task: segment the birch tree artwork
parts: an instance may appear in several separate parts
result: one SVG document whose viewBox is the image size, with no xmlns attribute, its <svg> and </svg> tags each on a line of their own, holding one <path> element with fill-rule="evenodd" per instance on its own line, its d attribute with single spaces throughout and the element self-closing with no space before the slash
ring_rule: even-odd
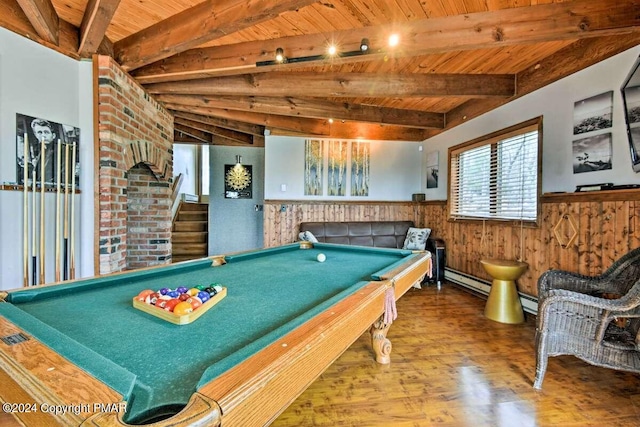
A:
<svg viewBox="0 0 640 427">
<path fill-rule="evenodd" d="M 304 195 L 322 195 L 323 193 L 322 181 L 323 171 L 323 151 L 324 145 L 322 140 L 305 140 L 305 153 L 304 176 Z"/>
<path fill-rule="evenodd" d="M 347 151 L 348 143 L 345 141 L 332 140 L 328 142 L 329 146 L 328 161 L 328 196 L 345 196 L 346 194 L 347 157 Z"/>
<path fill-rule="evenodd" d="M 352 142 L 351 165 L 351 196 L 369 196 L 370 161 L 370 143 L 366 142 L 356 141 Z"/>
</svg>

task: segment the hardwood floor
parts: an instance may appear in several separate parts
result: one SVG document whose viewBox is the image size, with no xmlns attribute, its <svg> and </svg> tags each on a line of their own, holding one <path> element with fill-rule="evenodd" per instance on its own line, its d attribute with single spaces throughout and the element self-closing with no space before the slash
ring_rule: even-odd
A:
<svg viewBox="0 0 640 427">
<path fill-rule="evenodd" d="M 502 324 L 483 318 L 484 300 L 446 283 L 439 292 L 435 286 L 410 291 L 397 302 L 398 318 L 391 327 L 388 336 L 393 344 L 390 366 L 379 365 L 373 360 L 368 333 L 364 334 L 277 419 L 271 426 L 391 426 L 395 427 L 438 426 L 640 426 L 640 376 L 592 366 L 571 356 L 551 357 L 542 390 L 536 391 L 532 386 L 535 370 L 535 317 L 528 315 L 525 323 L 518 325 Z"/>
</svg>

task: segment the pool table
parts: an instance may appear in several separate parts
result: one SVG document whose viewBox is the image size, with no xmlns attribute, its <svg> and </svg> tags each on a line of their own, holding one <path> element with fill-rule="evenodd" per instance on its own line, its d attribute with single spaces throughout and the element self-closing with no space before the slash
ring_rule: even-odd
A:
<svg viewBox="0 0 640 427">
<path fill-rule="evenodd" d="M 153 423 L 157 425 L 260 426 L 269 424 L 364 332 L 370 329 L 376 361 L 389 364 L 391 345 L 386 335 L 397 298 L 431 272 L 430 253 L 318 243 L 311 245 L 295 244 L 228 255 L 223 255 L 93 278 L 6 291 L 0 297 L 0 347 L 0 398 L 4 408 L 27 425 L 78 425 L 105 426 Z M 226 287 L 227 296 L 191 323 L 183 325 L 171 323 L 134 308 L 131 300 L 142 290 L 214 284 Z M 325 254 L 326 261 L 318 262 L 317 254 Z"/>
</svg>

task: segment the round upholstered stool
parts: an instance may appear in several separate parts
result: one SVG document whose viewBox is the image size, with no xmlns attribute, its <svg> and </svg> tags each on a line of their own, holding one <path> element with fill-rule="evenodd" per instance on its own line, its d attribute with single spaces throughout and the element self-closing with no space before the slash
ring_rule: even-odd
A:
<svg viewBox="0 0 640 427">
<path fill-rule="evenodd" d="M 524 262 L 494 259 L 480 260 L 485 271 L 493 278 L 491 289 L 485 308 L 484 315 L 488 318 L 495 321 L 503 323 L 515 324 L 524 322 L 524 314 L 515 283 L 515 281 L 528 269 L 528 264 Z"/>
</svg>

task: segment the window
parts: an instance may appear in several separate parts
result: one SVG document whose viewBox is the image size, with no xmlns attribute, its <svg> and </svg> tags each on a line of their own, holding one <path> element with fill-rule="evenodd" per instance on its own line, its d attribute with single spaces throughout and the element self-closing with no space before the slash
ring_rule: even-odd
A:
<svg viewBox="0 0 640 427">
<path fill-rule="evenodd" d="M 538 217 L 539 178 L 541 170 L 540 161 L 542 125 L 541 119 L 535 119 L 454 147 L 449 148 L 450 170 L 450 186 L 449 195 L 451 219 L 466 219 L 536 221 Z"/>
</svg>

